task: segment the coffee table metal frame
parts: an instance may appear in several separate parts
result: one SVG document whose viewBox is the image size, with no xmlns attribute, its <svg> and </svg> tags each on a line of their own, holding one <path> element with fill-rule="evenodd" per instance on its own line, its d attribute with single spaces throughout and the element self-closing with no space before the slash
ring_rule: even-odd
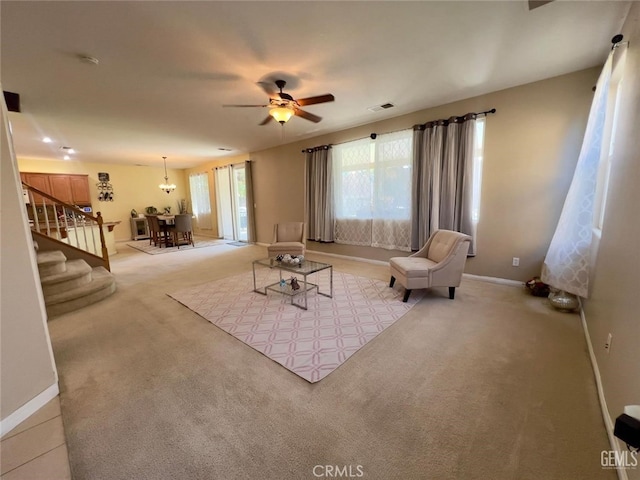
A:
<svg viewBox="0 0 640 480">
<path fill-rule="evenodd" d="M 282 262 L 278 262 L 275 258 L 267 258 L 253 261 L 252 267 L 253 271 L 253 282 L 254 292 L 267 295 L 268 291 L 272 291 L 290 297 L 292 305 L 305 310 L 308 310 L 308 291 L 315 289 L 318 294 L 329 298 L 333 298 L 333 266 L 329 264 L 307 260 L 304 260 L 303 264 L 294 265 Z M 279 270 L 280 281 L 258 288 L 256 281 L 256 265 L 272 269 L 275 268 Z M 329 270 L 329 279 L 330 289 L 329 293 L 322 292 L 318 284 L 312 283 L 307 280 L 308 276 L 325 270 Z M 279 286 L 283 271 L 294 274 L 303 278 L 299 283 L 300 288 L 294 291 L 288 282 L 284 287 Z M 301 295 L 304 300 L 304 305 L 294 302 L 295 297 Z"/>
</svg>

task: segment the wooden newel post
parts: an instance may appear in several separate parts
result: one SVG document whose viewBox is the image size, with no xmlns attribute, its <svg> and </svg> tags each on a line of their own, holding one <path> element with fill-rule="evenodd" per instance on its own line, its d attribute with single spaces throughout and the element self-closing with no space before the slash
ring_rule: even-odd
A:
<svg viewBox="0 0 640 480">
<path fill-rule="evenodd" d="M 97 217 L 97 221 L 99 228 L 99 232 L 102 252 L 102 256 L 105 263 L 105 268 L 110 272 L 110 266 L 108 252 L 104 235 L 103 228 L 103 219 L 101 215 L 101 212 L 97 212 L 96 217 Z"/>
</svg>

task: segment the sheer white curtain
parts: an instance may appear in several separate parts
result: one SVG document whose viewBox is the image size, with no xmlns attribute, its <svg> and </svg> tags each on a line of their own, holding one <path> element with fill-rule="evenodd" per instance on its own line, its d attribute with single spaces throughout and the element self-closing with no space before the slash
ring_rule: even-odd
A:
<svg viewBox="0 0 640 480">
<path fill-rule="evenodd" d="M 189 177 L 191 197 L 193 212 L 196 218 L 198 228 L 204 230 L 212 230 L 211 203 L 209 193 L 209 188 L 208 173 L 199 173 L 197 174 L 193 174 Z"/>
<path fill-rule="evenodd" d="M 613 50 L 609 56 L 600 75 L 590 112 L 583 142 L 573 179 L 568 192 L 558 224 L 544 261 L 541 278 L 546 283 L 561 290 L 587 298 L 588 288 L 594 212 L 594 203 L 599 165 L 603 143 L 603 134 L 607 118 L 607 104 L 612 67 Z"/>
<path fill-rule="evenodd" d="M 333 157 L 335 216 L 335 242 L 341 243 L 370 246 L 410 251 L 410 225 L 412 138 L 412 130 L 406 130 L 380 135 L 374 140 L 368 138 L 333 146 Z"/>
</svg>

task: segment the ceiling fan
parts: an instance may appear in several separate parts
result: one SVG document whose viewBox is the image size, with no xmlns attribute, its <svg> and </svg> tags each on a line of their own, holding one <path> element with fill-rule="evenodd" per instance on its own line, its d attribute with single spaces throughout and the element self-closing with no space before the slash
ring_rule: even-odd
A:
<svg viewBox="0 0 640 480">
<path fill-rule="evenodd" d="M 223 107 L 270 107 L 269 115 L 258 125 L 265 125 L 274 119 L 283 125 L 294 115 L 316 123 L 320 122 L 322 118 L 301 109 L 300 107 L 335 101 L 333 94 L 328 94 L 300 99 L 295 99 L 290 95 L 282 91 L 287 82 L 283 80 L 275 80 L 275 85 L 279 90 L 277 91 L 270 82 L 260 82 L 258 83 L 269 96 L 269 103 L 261 105 L 223 105 Z"/>
</svg>

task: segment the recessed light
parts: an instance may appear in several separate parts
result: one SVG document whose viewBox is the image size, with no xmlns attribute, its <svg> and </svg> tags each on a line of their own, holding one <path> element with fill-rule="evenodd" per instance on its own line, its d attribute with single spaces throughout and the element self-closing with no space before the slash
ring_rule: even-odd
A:
<svg viewBox="0 0 640 480">
<path fill-rule="evenodd" d="M 64 155 L 64 160 L 70 160 L 71 157 L 68 155 Z"/>
<path fill-rule="evenodd" d="M 53 140 L 49 137 L 45 137 L 41 140 L 45 143 L 51 143 L 52 141 Z"/>
<path fill-rule="evenodd" d="M 70 154 L 74 154 L 76 153 L 74 149 L 72 148 L 70 148 L 66 151 Z"/>
</svg>

